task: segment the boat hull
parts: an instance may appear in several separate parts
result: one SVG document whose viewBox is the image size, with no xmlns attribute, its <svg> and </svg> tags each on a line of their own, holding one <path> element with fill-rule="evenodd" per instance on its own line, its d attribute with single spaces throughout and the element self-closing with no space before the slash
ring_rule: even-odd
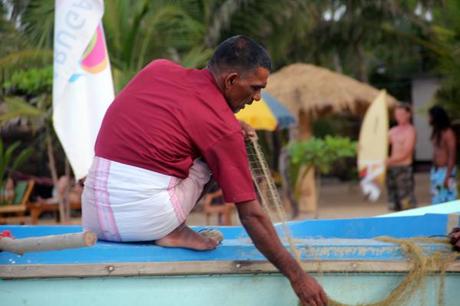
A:
<svg viewBox="0 0 460 306">
<path fill-rule="evenodd" d="M 272 306 L 288 305 L 297 306 L 297 301 L 287 279 L 278 274 L 243 274 L 221 275 L 213 275 L 114 277 L 26 279 L 22 280 L 0 280 L 2 305 L 52 305 L 71 306 L 90 305 L 97 306 L 136 305 L 175 306 L 232 305 L 247 306 L 261 305 Z M 382 300 L 404 277 L 404 273 L 328 273 L 323 275 L 314 274 L 331 297 L 345 303 L 356 304 Z M 406 305 L 438 305 L 439 276 L 428 276 L 424 288 L 412 294 Z M 460 273 L 447 273 L 444 282 L 444 305 L 457 305 L 460 297 Z"/>
<path fill-rule="evenodd" d="M 96 246 L 79 249 L 28 253 L 21 255 L 0 251 L 0 305 L 92 305 L 96 306 L 137 305 L 173 306 L 178 305 L 236 305 L 297 306 L 297 300 L 288 281 L 257 251 L 242 227 L 221 227 L 225 240 L 216 250 L 207 252 L 162 248 L 150 243 L 135 243 L 125 244 L 100 241 Z M 374 237 L 391 236 L 397 238 L 432 237 L 445 237 L 452 227 L 459 225 L 459 215 L 442 215 L 291 222 L 289 227 L 297 247 L 301 252 L 303 268 L 317 278 L 331 298 L 347 304 L 361 304 L 382 300 L 400 283 L 412 268 L 412 263 L 407 260 L 407 256 L 398 244 L 382 241 Z M 438 305 L 439 299 L 444 299 L 444 305 L 460 305 L 460 260 L 447 263 L 445 275 L 433 269 L 423 279 L 423 285 L 409 296 L 404 305 Z M 77 232 L 83 230 L 76 226 L 0 226 L 0 230 L 10 230 L 16 238 Z M 437 251 L 450 252 L 451 247 L 447 244 L 433 243 L 428 240 L 419 245 L 428 255 Z M 282 237 L 282 228 L 278 228 Z"/>
</svg>

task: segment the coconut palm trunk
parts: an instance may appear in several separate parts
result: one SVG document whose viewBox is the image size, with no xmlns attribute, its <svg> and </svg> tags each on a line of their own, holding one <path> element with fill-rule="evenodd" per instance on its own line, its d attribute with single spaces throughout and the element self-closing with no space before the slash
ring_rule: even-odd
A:
<svg viewBox="0 0 460 306">
<path fill-rule="evenodd" d="M 58 184 L 59 176 L 58 178 L 56 163 L 54 155 L 54 147 L 52 143 L 51 135 L 48 134 L 46 138 L 47 147 L 48 161 L 48 165 L 55 188 L 59 185 Z M 58 191 L 59 218 L 61 223 L 67 223 L 68 221 L 68 214 L 67 212 L 65 200 L 66 196 L 61 196 Z"/>
</svg>

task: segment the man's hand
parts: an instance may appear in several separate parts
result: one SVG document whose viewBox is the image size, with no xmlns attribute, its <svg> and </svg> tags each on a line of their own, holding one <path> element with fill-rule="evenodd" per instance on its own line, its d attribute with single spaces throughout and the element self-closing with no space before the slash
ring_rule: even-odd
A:
<svg viewBox="0 0 460 306">
<path fill-rule="evenodd" d="M 458 227 L 457 227 L 452 230 L 452 232 L 447 236 L 450 238 L 450 242 L 454 247 L 455 250 L 460 251 L 460 228 Z"/>
<path fill-rule="evenodd" d="M 312 277 L 308 275 L 283 246 L 270 220 L 262 209 L 258 201 L 253 199 L 253 201 L 241 202 L 236 205 L 240 219 L 242 224 L 253 241 L 257 249 L 289 279 L 293 289 L 299 298 L 302 306 L 312 305 L 315 306 L 323 306 L 327 305 L 327 297 L 320 285 Z"/>
<path fill-rule="evenodd" d="M 242 131 L 244 137 L 247 138 L 257 137 L 255 129 L 248 124 L 243 121 L 240 121 L 239 120 Z"/>
<path fill-rule="evenodd" d="M 305 273 L 304 273 L 302 278 L 298 280 L 291 281 L 291 285 L 300 300 L 300 305 L 305 306 L 323 306 L 327 305 L 328 300 L 326 295 L 321 286 L 317 282 L 314 278 Z"/>
<path fill-rule="evenodd" d="M 449 188 L 449 176 L 447 173 L 446 176 L 444 180 L 443 185 L 445 188 Z"/>
</svg>

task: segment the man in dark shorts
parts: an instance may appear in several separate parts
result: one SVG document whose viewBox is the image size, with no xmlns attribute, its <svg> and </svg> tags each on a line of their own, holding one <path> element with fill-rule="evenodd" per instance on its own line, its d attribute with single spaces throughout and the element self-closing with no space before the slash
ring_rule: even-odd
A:
<svg viewBox="0 0 460 306">
<path fill-rule="evenodd" d="M 414 192 L 414 184 L 412 160 L 415 147 L 416 135 L 415 129 L 411 123 L 411 116 L 412 114 L 410 105 L 404 104 L 400 104 L 395 107 L 394 115 L 397 125 L 389 130 L 389 139 L 391 147 L 391 154 L 387 161 L 388 170 L 387 171 L 387 184 L 390 209 L 397 211 L 416 207 L 416 202 Z"/>
</svg>

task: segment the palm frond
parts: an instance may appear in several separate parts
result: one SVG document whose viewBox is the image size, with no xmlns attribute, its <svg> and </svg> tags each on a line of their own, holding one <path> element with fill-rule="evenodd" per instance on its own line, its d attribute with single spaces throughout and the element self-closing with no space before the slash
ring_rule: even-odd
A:
<svg viewBox="0 0 460 306">
<path fill-rule="evenodd" d="M 200 68 L 204 67 L 211 57 L 213 53 L 213 50 L 209 48 L 197 47 L 196 47 L 192 49 L 181 58 L 181 64 L 186 67 L 195 68 Z"/>
<path fill-rule="evenodd" d="M 13 154 L 17 147 L 19 147 L 20 143 L 21 142 L 17 141 L 15 142 L 9 146 L 6 147 L 3 156 L 3 161 L 2 163 L 4 167 L 2 168 L 3 172 L 5 172 L 7 168 L 11 161 Z"/>
<path fill-rule="evenodd" d="M 46 49 L 25 49 L 10 53 L 0 59 L 0 81 L 4 82 L 7 79 L 16 71 L 20 69 L 26 69 L 34 67 L 42 67 L 51 65 L 53 61 L 53 54 L 52 50 Z"/>
<path fill-rule="evenodd" d="M 53 48 L 54 32 L 54 22 L 55 0 L 29 0 L 27 5 L 23 10 L 21 17 L 21 21 L 25 40 L 26 39 L 34 46 L 38 48 L 51 49 Z"/>
<path fill-rule="evenodd" d="M 41 110 L 29 104 L 23 99 L 20 97 L 14 96 L 16 97 L 5 97 L 5 101 L 7 106 L 7 112 L 0 114 L 0 123 L 3 124 L 9 121 L 19 117 L 32 119 L 40 117 L 44 115 L 44 111 Z"/>
<path fill-rule="evenodd" d="M 208 26 L 207 33 L 205 38 L 205 42 L 208 47 L 215 46 L 218 41 L 219 41 L 221 32 L 230 25 L 231 19 L 234 14 L 245 4 L 249 2 L 249 0 L 227 0 L 222 3 L 217 10 L 213 15 L 213 18 Z"/>
<path fill-rule="evenodd" d="M 14 158 L 14 159 L 10 168 L 11 171 L 15 171 L 16 170 L 29 159 L 33 152 L 32 148 L 27 148 L 23 150 Z"/>
</svg>

